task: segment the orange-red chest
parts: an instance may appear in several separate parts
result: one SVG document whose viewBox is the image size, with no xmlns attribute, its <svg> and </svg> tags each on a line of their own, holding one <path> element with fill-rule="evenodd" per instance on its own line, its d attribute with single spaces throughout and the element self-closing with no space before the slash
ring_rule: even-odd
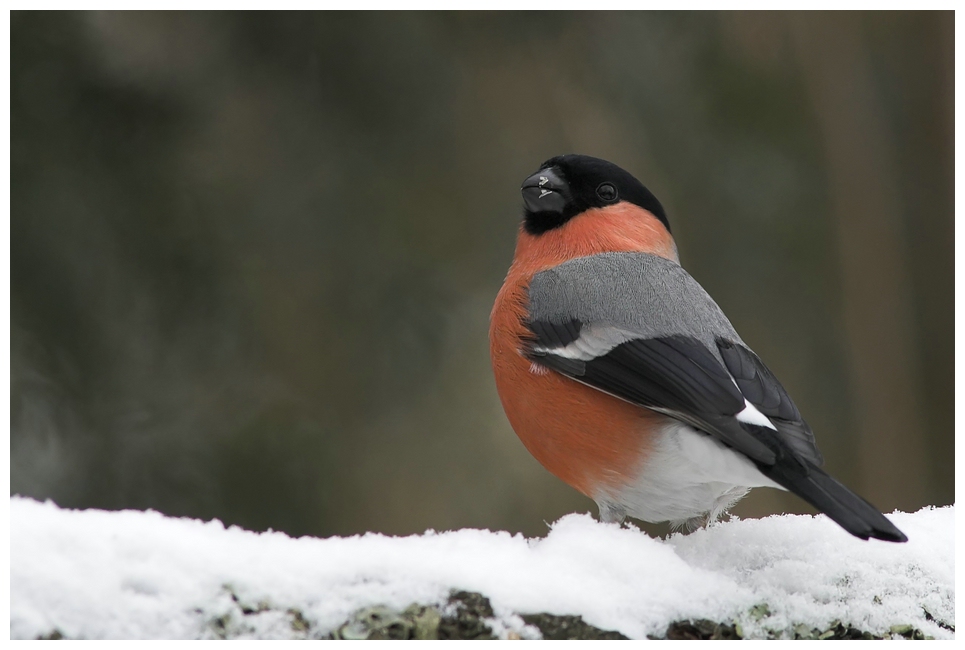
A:
<svg viewBox="0 0 965 650">
<path fill-rule="evenodd" d="M 650 433 L 666 417 L 598 391 L 532 363 L 522 353 L 522 339 L 527 336 L 527 289 L 533 274 L 575 257 L 613 251 L 641 251 L 676 257 L 676 252 L 669 234 L 650 214 L 634 206 L 619 204 L 604 210 L 592 210 L 577 217 L 561 228 L 535 237 L 521 231 L 513 264 L 496 299 L 491 318 L 490 347 L 497 390 L 510 423 L 529 452 L 553 474 L 591 498 L 596 498 L 600 491 L 615 491 L 633 481 L 650 451 Z"/>
</svg>

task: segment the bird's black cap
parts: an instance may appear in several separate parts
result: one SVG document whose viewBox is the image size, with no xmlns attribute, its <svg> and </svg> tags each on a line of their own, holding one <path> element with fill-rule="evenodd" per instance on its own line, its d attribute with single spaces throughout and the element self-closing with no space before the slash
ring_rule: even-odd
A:
<svg viewBox="0 0 965 650">
<path fill-rule="evenodd" d="M 624 201 L 634 204 L 652 213 L 670 232 L 670 228 L 663 207 L 653 194 L 628 172 L 608 161 L 584 155 L 569 154 L 552 158 L 544 162 L 537 172 L 524 181 L 521 190 L 525 206 L 524 227 L 529 234 L 538 235 L 561 226 L 575 216 L 591 208 L 601 208 Z"/>
</svg>

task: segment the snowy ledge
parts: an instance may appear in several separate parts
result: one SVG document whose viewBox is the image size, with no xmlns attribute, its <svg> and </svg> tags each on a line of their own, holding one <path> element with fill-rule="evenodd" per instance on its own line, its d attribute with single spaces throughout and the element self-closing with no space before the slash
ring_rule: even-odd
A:
<svg viewBox="0 0 965 650">
<path fill-rule="evenodd" d="M 568 515 L 554 524 L 545 538 L 529 539 L 508 533 L 468 529 L 398 538 L 374 534 L 344 538 L 291 538 L 276 531 L 258 534 L 213 522 L 168 518 L 154 512 L 73 511 L 13 496 L 10 510 L 11 566 L 11 637 L 124 638 L 315 638 L 361 631 L 366 618 L 392 617 L 407 610 L 408 621 L 438 626 L 439 616 L 455 616 L 453 603 L 446 604 L 454 589 L 488 596 L 493 615 L 484 621 L 497 637 L 536 638 L 540 632 L 519 616 L 537 613 L 581 616 L 586 624 L 630 637 L 665 636 L 671 622 L 704 619 L 734 626 L 747 638 L 807 636 L 806 631 L 829 630 L 837 622 L 884 638 L 913 629 L 939 639 L 954 639 L 954 506 L 890 515 L 911 540 L 906 544 L 856 540 L 823 516 L 774 516 L 760 520 L 732 520 L 692 534 L 654 540 L 635 529 L 599 523 L 587 515 Z"/>
</svg>

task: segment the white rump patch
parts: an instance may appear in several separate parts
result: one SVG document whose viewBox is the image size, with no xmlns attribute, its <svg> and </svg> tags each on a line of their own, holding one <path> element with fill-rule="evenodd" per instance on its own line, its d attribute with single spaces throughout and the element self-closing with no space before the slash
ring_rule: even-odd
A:
<svg viewBox="0 0 965 650">
<path fill-rule="evenodd" d="M 740 412 L 735 415 L 736 419 L 743 422 L 769 428 L 776 431 L 776 428 L 767 417 L 763 414 L 745 398 L 745 408 Z"/>
</svg>

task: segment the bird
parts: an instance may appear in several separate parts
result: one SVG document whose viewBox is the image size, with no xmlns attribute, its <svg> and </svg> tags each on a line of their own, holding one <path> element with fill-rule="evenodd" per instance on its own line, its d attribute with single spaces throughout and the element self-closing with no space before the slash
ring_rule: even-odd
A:
<svg viewBox="0 0 965 650">
<path fill-rule="evenodd" d="M 908 538 L 874 506 L 825 472 L 812 430 L 775 375 L 741 338 L 715 301 L 681 265 L 665 210 L 655 196 L 629 172 L 606 160 L 578 154 L 551 157 L 521 184 L 523 211 L 513 260 L 491 311 L 489 341 L 496 388 L 508 420 L 525 447 L 546 469 L 597 503 L 601 521 L 621 523 L 628 517 L 692 530 L 712 524 L 753 487 L 771 487 L 793 492 L 857 538 L 904 542 Z"/>
</svg>

